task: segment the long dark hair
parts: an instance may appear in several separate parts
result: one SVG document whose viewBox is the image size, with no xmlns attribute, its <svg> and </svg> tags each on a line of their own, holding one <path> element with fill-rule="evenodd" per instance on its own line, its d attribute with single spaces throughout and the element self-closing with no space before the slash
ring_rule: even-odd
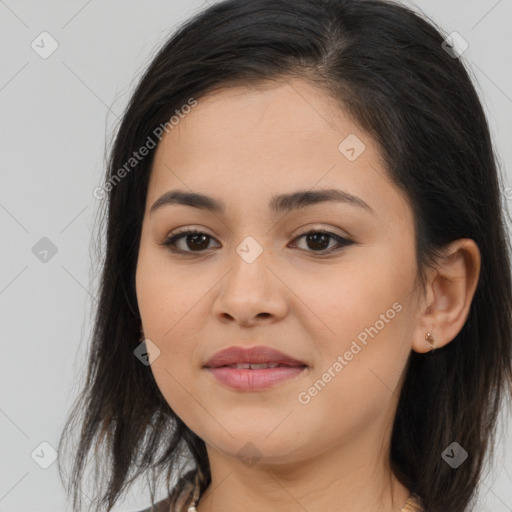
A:
<svg viewBox="0 0 512 512">
<path fill-rule="evenodd" d="M 95 482 L 107 484 L 95 497 L 95 510 L 110 510 L 126 488 L 146 470 L 151 470 L 150 489 L 153 502 L 157 478 L 164 472 L 168 492 L 174 501 L 182 486 L 199 476 L 202 493 L 212 481 L 204 442 L 177 417 L 162 396 L 149 368 L 133 355 L 139 343 L 140 316 L 135 293 L 135 273 L 148 184 L 154 150 L 135 164 L 130 158 L 163 128 L 183 106 L 219 88 L 296 77 L 306 79 L 337 99 L 341 108 L 377 140 L 391 180 L 406 193 L 413 208 L 419 283 L 423 284 L 427 269 L 435 264 L 443 246 L 459 238 L 472 238 L 481 250 L 481 273 L 466 323 L 453 341 L 431 354 L 410 353 L 392 434 L 390 465 L 399 480 L 422 499 L 426 512 L 462 512 L 474 507 L 486 453 L 492 453 L 498 416 L 505 398 L 512 394 L 511 290 L 510 255 L 497 164 L 484 111 L 462 58 L 447 51 L 442 30 L 408 8 L 389 1 L 367 0 L 225 0 L 209 7 L 181 25 L 158 52 L 140 80 L 122 117 L 111 151 L 103 189 L 105 205 L 102 227 L 106 225 L 106 250 L 102 263 L 99 296 L 88 360 L 87 379 L 67 421 L 59 445 L 59 450 L 80 418 L 79 442 L 71 472 L 61 476 L 73 498 L 73 510 L 80 510 L 82 478 L 88 452 L 94 447 Z M 469 458 L 455 471 L 440 455 L 455 440 L 469 453 Z M 171 487 L 170 480 L 184 475 L 179 483 Z"/>
</svg>

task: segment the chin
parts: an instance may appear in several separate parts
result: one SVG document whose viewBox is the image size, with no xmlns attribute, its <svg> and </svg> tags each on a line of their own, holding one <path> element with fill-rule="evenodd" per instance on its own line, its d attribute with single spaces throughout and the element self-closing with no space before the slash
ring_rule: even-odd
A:
<svg viewBox="0 0 512 512">
<path fill-rule="evenodd" d="M 244 430 L 240 427 L 235 433 L 226 426 L 226 429 L 233 435 L 231 436 L 225 432 L 222 440 L 216 439 L 213 443 L 205 439 L 206 444 L 228 457 L 235 458 L 239 460 L 247 466 L 252 466 L 256 464 L 268 464 L 270 465 L 292 463 L 301 460 L 304 456 L 304 446 L 297 444 L 298 439 L 281 431 L 278 436 L 274 431 L 269 437 L 269 433 L 275 428 L 275 423 L 272 428 L 267 429 L 263 432 L 255 432 L 254 429 L 248 428 Z"/>
</svg>

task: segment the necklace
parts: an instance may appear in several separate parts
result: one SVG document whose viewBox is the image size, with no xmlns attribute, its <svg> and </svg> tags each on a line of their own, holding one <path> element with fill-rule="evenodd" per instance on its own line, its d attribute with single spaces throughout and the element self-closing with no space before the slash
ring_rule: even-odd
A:
<svg viewBox="0 0 512 512">
<path fill-rule="evenodd" d="M 416 511 L 420 512 L 422 510 L 418 508 L 417 507 L 417 503 L 414 497 L 413 493 L 411 493 L 406 501 L 402 506 L 400 510 L 400 512 L 412 512 Z M 193 504 L 189 506 L 187 512 L 197 512 L 196 506 L 199 499 L 195 498 Z"/>
</svg>

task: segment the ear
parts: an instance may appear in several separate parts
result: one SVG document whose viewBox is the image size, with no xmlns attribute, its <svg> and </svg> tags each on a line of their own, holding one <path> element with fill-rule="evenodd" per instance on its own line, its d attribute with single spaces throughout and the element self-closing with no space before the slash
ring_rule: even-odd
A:
<svg viewBox="0 0 512 512">
<path fill-rule="evenodd" d="M 431 333 L 435 340 L 435 348 L 443 347 L 455 338 L 466 322 L 470 307 L 478 282 L 481 263 L 480 250 L 473 239 L 458 239 L 447 246 L 442 259 L 430 274 L 426 287 L 425 299 L 421 306 L 420 313 L 413 337 L 412 349 L 419 353 L 425 353 L 432 350 L 432 346 L 425 338 L 427 331 Z"/>
</svg>

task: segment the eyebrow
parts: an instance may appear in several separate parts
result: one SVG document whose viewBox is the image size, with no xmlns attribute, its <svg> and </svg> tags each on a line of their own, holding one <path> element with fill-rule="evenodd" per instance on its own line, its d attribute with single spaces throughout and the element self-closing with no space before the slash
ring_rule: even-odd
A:
<svg viewBox="0 0 512 512">
<path fill-rule="evenodd" d="M 337 189 L 325 189 L 323 190 L 308 190 L 274 196 L 270 199 L 269 206 L 272 213 L 276 215 L 326 202 L 339 202 L 344 203 L 362 208 L 374 215 L 376 215 L 375 211 L 362 199 L 347 192 Z M 164 206 L 174 204 L 183 205 L 222 214 L 225 212 L 225 203 L 217 199 L 203 194 L 179 190 L 172 190 L 167 192 L 154 202 L 150 209 L 150 214 Z"/>
</svg>

